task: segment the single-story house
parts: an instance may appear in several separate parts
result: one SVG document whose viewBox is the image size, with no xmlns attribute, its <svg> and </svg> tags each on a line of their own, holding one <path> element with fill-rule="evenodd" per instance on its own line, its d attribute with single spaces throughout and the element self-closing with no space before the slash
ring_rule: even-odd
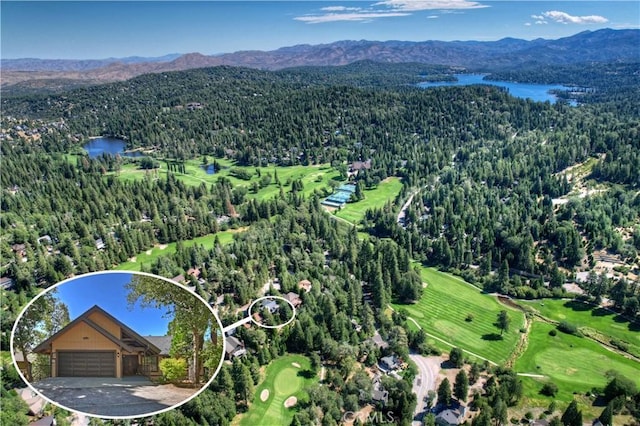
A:
<svg viewBox="0 0 640 426">
<path fill-rule="evenodd" d="M 236 357 L 244 355 L 246 351 L 244 343 L 234 336 L 227 336 L 225 339 L 225 353 L 226 357 L 230 360 Z"/>
<path fill-rule="evenodd" d="M 160 376 L 159 363 L 160 359 L 167 356 L 170 345 L 170 336 L 159 336 L 143 337 L 98 306 L 94 306 L 76 318 L 56 333 L 32 349 L 34 353 L 49 355 L 50 369 L 52 377 L 117 377 L 143 375 L 151 377 Z M 152 340 L 161 346 L 154 344 Z"/>
</svg>

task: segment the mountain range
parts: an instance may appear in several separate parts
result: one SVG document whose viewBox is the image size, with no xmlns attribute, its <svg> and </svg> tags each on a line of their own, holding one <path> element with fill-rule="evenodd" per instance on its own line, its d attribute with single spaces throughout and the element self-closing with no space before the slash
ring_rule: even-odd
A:
<svg viewBox="0 0 640 426">
<path fill-rule="evenodd" d="M 125 80 L 141 74 L 174 71 L 222 65 L 239 66 L 272 70 L 301 66 L 332 66 L 343 65 L 363 60 L 392 63 L 410 62 L 461 67 L 470 70 L 487 72 L 537 66 L 601 62 L 640 62 L 640 30 L 634 29 L 618 30 L 604 29 L 596 31 L 585 31 L 572 36 L 553 40 L 544 39 L 526 40 L 506 38 L 496 41 L 429 41 L 419 42 L 397 41 L 340 41 L 328 44 L 290 46 L 271 51 L 245 51 L 209 56 L 198 53 L 173 54 L 155 58 L 132 57 L 119 59 L 80 60 L 4 59 L 0 62 L 3 89 L 15 84 L 28 87 L 44 87 L 86 84 Z"/>
</svg>

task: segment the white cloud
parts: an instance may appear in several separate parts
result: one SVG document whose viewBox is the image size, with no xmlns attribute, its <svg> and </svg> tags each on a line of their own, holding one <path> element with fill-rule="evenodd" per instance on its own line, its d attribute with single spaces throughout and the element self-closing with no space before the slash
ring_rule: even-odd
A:
<svg viewBox="0 0 640 426">
<path fill-rule="evenodd" d="M 544 20 L 539 20 L 535 21 L 535 24 L 540 25 L 544 24 L 548 24 L 548 22 Z"/>
<path fill-rule="evenodd" d="M 430 15 L 426 17 L 428 18 L 426 19 L 436 19 L 440 17 L 437 15 Z"/>
<path fill-rule="evenodd" d="M 292 18 L 295 20 L 311 24 L 323 23 L 341 21 L 369 21 L 380 18 L 408 16 L 415 12 L 427 10 L 440 10 L 444 13 L 467 9 L 488 7 L 478 2 L 469 0 L 383 0 L 373 4 L 367 8 L 351 7 L 335 5 L 321 8 L 322 13 L 309 14 Z M 431 15 L 427 19 L 434 19 L 438 17 L 437 15 Z"/>
<path fill-rule="evenodd" d="M 529 22 L 527 22 L 523 25 L 527 26 L 531 26 L 531 23 Z"/>
<path fill-rule="evenodd" d="M 532 18 L 536 20 L 543 20 L 545 19 L 544 16 L 540 15 L 531 15 L 531 19 Z"/>
<path fill-rule="evenodd" d="M 466 0 L 383 0 L 373 5 L 375 6 L 385 6 L 390 7 L 395 10 L 406 11 L 413 11 L 430 10 L 445 9 L 449 10 L 454 9 L 468 9 L 489 7 L 478 2 Z"/>
<path fill-rule="evenodd" d="M 383 11 L 379 12 L 367 12 L 345 13 L 329 13 L 322 15 L 311 15 L 296 17 L 293 19 L 303 22 L 314 24 L 331 22 L 342 21 L 368 21 L 373 19 L 391 17 L 397 17 L 410 15 L 408 13 L 396 12 L 386 12 Z"/>
<path fill-rule="evenodd" d="M 329 7 L 324 7 L 320 9 L 323 11 L 332 12 L 353 11 L 361 10 L 361 8 L 354 7 L 338 6 L 327 6 Z"/>
<path fill-rule="evenodd" d="M 541 14 L 545 17 L 549 19 L 560 23 L 567 24 L 585 24 L 604 23 L 608 22 L 608 19 L 602 16 L 597 15 L 577 16 L 573 16 L 565 12 L 559 11 L 548 11 Z"/>
</svg>

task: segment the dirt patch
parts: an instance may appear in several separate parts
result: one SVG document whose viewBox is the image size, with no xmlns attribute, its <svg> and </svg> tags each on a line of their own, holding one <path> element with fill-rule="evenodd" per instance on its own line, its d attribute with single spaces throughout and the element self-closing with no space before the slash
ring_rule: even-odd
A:
<svg viewBox="0 0 640 426">
<path fill-rule="evenodd" d="M 157 247 L 161 250 L 167 249 L 166 248 L 169 246 L 166 244 L 162 244 Z"/>
<path fill-rule="evenodd" d="M 291 396 L 285 400 L 284 405 L 285 408 L 290 408 L 296 405 L 297 401 L 297 397 L 293 396 Z"/>
<path fill-rule="evenodd" d="M 151 255 L 152 253 L 152 249 L 150 249 L 145 252 L 147 255 Z"/>
<path fill-rule="evenodd" d="M 135 256 L 131 258 L 128 260 L 131 262 L 136 262 L 137 258 Z"/>
<path fill-rule="evenodd" d="M 269 389 L 265 389 L 261 391 L 260 398 L 261 401 L 264 402 L 269 398 L 269 393 L 270 395 Z"/>
<path fill-rule="evenodd" d="M 301 368 L 301 365 L 300 364 L 296 362 L 292 362 L 292 366 L 297 368 Z"/>
</svg>

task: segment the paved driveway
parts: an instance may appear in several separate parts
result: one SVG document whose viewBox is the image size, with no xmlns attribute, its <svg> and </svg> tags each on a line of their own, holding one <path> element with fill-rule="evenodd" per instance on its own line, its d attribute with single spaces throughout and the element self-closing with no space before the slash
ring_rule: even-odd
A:
<svg viewBox="0 0 640 426">
<path fill-rule="evenodd" d="M 173 385 L 157 385 L 142 377 L 108 378 L 59 377 L 57 378 L 49 378 L 32 384 L 43 396 L 64 407 L 91 415 L 112 417 L 127 416 L 144 416 L 180 404 L 200 390 L 200 388 L 179 388 Z"/>
<path fill-rule="evenodd" d="M 436 390 L 436 382 L 438 373 L 440 370 L 440 365 L 443 360 L 441 357 L 436 357 L 430 356 L 428 357 L 417 354 L 409 354 L 410 357 L 415 363 L 418 368 L 418 372 L 413 385 L 413 392 L 417 397 L 417 403 L 414 414 L 413 426 L 418 426 L 423 424 L 422 420 L 427 411 L 427 406 L 425 399 L 429 390 Z"/>
</svg>

